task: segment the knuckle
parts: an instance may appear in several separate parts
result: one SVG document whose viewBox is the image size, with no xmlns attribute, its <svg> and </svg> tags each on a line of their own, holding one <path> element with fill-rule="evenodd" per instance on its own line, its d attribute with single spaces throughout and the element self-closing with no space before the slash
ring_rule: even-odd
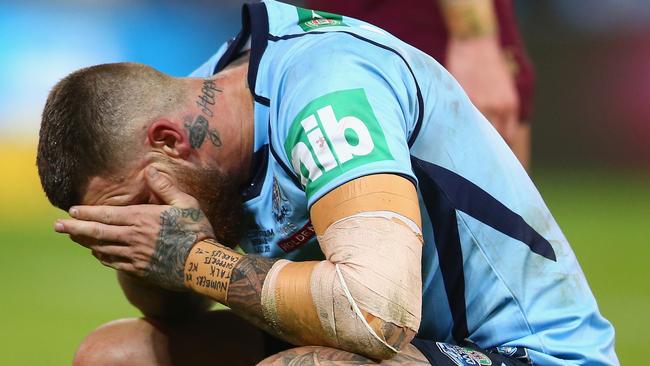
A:
<svg viewBox="0 0 650 366">
<path fill-rule="evenodd" d="M 124 232 L 120 231 L 115 234 L 115 241 L 119 243 L 128 243 L 128 237 Z"/>
<path fill-rule="evenodd" d="M 112 222 L 113 214 L 113 210 L 109 208 L 104 210 L 102 216 L 103 222 L 107 223 L 111 223 Z"/>
<path fill-rule="evenodd" d="M 169 181 L 165 180 L 159 180 L 158 184 L 158 188 L 162 191 L 167 191 L 171 189 L 172 189 L 173 185 Z"/>
<path fill-rule="evenodd" d="M 135 260 L 133 263 L 133 267 L 137 272 L 141 273 L 145 273 L 147 272 L 149 267 L 147 262 L 140 260 Z"/>
<path fill-rule="evenodd" d="M 96 238 L 100 240 L 102 240 L 104 236 L 104 232 L 103 228 L 99 225 L 93 225 L 91 231 L 91 235 Z"/>
</svg>

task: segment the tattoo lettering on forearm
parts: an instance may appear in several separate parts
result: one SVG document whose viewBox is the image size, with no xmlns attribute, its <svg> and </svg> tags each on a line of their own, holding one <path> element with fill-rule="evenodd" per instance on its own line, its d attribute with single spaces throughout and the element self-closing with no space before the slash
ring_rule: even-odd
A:
<svg viewBox="0 0 650 366">
<path fill-rule="evenodd" d="M 198 209 L 193 208 L 183 209 L 173 207 L 162 212 L 160 218 L 160 229 L 152 258 L 149 265 L 149 279 L 158 284 L 164 287 L 174 289 L 179 289 L 183 288 L 184 278 L 184 267 L 186 258 L 191 248 L 198 239 L 200 228 L 192 230 L 188 229 L 188 221 L 193 226 L 203 219 L 203 213 Z"/>
<path fill-rule="evenodd" d="M 265 321 L 261 303 L 262 289 L 267 274 L 277 260 L 250 255 L 243 255 L 210 239 L 206 239 L 196 244 L 192 249 L 186 262 L 185 271 L 185 285 L 195 291 L 230 307 L 233 311 L 258 327 L 274 333 L 273 329 Z"/>
<path fill-rule="evenodd" d="M 185 284 L 202 294 L 206 295 L 220 302 L 225 302 L 232 272 L 237 262 L 244 256 L 210 239 L 195 244 L 186 262 L 185 272 Z"/>
</svg>

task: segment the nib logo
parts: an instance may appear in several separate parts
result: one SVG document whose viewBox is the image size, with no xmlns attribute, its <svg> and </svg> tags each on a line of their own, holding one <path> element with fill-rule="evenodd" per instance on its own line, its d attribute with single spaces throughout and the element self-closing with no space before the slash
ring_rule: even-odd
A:
<svg viewBox="0 0 650 366">
<path fill-rule="evenodd" d="M 308 196 L 337 176 L 353 168 L 373 162 L 393 159 L 387 146 L 384 134 L 362 88 L 331 93 L 310 102 L 298 115 L 291 126 L 284 148 L 295 172 L 300 175 L 301 184 L 306 187 Z"/>
</svg>

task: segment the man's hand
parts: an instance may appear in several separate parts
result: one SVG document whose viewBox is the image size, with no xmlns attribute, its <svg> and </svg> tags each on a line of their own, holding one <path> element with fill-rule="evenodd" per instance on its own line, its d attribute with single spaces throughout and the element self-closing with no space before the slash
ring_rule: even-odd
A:
<svg viewBox="0 0 650 366">
<path fill-rule="evenodd" d="M 92 250 L 94 256 L 103 264 L 118 270 L 141 277 L 165 288 L 175 290 L 184 290 L 184 263 L 191 248 L 196 242 L 209 238 L 214 238 L 213 229 L 194 198 L 182 192 L 166 177 L 156 171 L 154 167 L 149 167 L 146 176 L 148 186 L 166 205 L 100 206 L 75 206 L 70 209 L 71 219 L 58 220 L 55 225 L 55 231 L 69 234 L 72 240 Z"/>
<path fill-rule="evenodd" d="M 510 144 L 515 134 L 519 116 L 519 100 L 515 87 L 514 78 L 508 67 L 506 60 L 495 36 L 485 36 L 487 37 L 460 39 L 451 39 L 448 47 L 447 68 L 450 72 L 459 82 L 469 96 L 471 100 L 493 125 L 508 144 Z"/>
</svg>

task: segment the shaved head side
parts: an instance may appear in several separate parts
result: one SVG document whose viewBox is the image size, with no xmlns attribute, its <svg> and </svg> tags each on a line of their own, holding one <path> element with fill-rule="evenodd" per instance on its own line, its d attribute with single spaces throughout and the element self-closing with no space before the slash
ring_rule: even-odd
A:
<svg viewBox="0 0 650 366">
<path fill-rule="evenodd" d="M 76 71 L 57 83 L 49 94 L 42 116 L 37 156 L 37 164 L 41 183 L 48 198 L 53 205 L 65 210 L 79 203 L 89 178 L 99 175 L 106 176 L 117 174 L 131 162 L 137 161 L 137 154 L 141 148 L 139 142 L 146 137 L 145 125 L 177 108 L 181 108 L 187 100 L 181 82 L 145 65 L 132 63 L 115 63 L 98 65 Z"/>
</svg>

